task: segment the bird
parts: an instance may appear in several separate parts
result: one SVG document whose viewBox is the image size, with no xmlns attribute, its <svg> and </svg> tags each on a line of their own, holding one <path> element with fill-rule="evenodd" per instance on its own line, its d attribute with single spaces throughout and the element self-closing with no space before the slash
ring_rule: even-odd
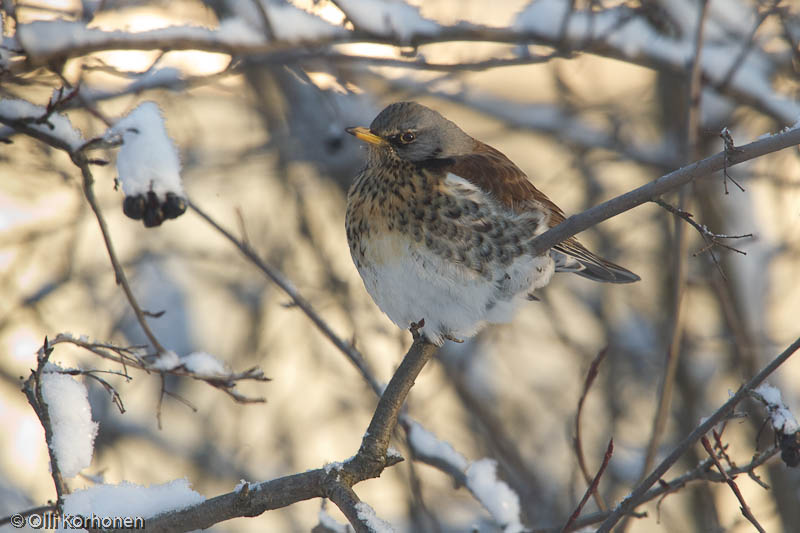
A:
<svg viewBox="0 0 800 533">
<path fill-rule="evenodd" d="M 485 324 L 510 322 L 518 305 L 527 300 L 538 300 L 534 292 L 548 284 L 554 272 L 572 272 L 596 282 L 628 283 L 640 280 L 638 275 L 589 251 L 573 236 L 543 253 L 536 253 L 531 244 L 534 238 L 565 220 L 565 213 L 541 191 L 537 189 L 522 170 L 498 150 L 474 138 L 433 109 L 412 101 L 391 103 L 379 113 L 368 127 L 352 127 L 345 130 L 367 145 L 366 163 L 348 189 L 345 219 L 346 236 L 354 263 L 372 300 L 398 326 L 441 346 L 445 340 L 460 342 L 475 335 Z"/>
</svg>

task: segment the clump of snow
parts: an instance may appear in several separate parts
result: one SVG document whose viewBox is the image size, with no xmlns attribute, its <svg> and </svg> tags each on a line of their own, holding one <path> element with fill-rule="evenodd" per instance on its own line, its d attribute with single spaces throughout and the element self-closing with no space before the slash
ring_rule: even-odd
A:
<svg viewBox="0 0 800 533">
<path fill-rule="evenodd" d="M 756 389 L 754 391 L 765 403 L 774 429 L 786 435 L 795 433 L 800 430 L 800 426 L 787 406 L 783 402 L 781 393 L 779 389 L 768 384 L 764 383 Z"/>
<path fill-rule="evenodd" d="M 374 510 L 365 502 L 358 502 L 355 506 L 357 513 L 357 517 L 362 520 L 372 533 L 390 533 L 394 532 L 394 528 L 389 523 L 378 517 Z"/>
<path fill-rule="evenodd" d="M 455 450 L 449 443 L 439 439 L 433 434 L 414 421 L 408 421 L 408 437 L 410 445 L 416 454 L 430 458 L 438 459 L 452 465 L 459 470 L 464 471 L 468 466 L 468 462 L 466 458 Z"/>
<path fill-rule="evenodd" d="M 163 201 L 169 191 L 183 197 L 183 189 L 180 174 L 181 168 L 178 151 L 167 133 L 159 107 L 153 102 L 144 102 L 115 124 L 106 135 L 118 135 L 122 137 L 123 143 L 117 156 L 117 170 L 126 196 L 144 195 L 151 190 Z"/>
<path fill-rule="evenodd" d="M 158 358 L 149 367 L 158 370 L 171 370 L 181 365 L 181 358 L 173 351 L 169 350 L 159 354 Z"/>
<path fill-rule="evenodd" d="M 327 530 L 336 533 L 352 533 L 353 531 L 351 527 L 347 524 L 342 524 L 335 520 L 331 515 L 327 513 L 326 509 L 324 507 L 320 509 L 318 515 L 319 523 Z"/>
<path fill-rule="evenodd" d="M 529 4 L 522 12 L 518 14 L 515 23 L 515 28 L 540 34 L 555 37 L 562 25 L 564 18 L 567 14 L 570 8 L 568 3 L 561 0 L 539 0 Z"/>
<path fill-rule="evenodd" d="M 57 113 L 52 113 L 45 122 L 38 124 L 27 120 L 26 125 L 31 128 L 50 136 L 59 138 L 73 150 L 77 149 L 85 143 L 80 132 L 73 127 L 68 117 Z M 9 98 L 0 100 L 0 117 L 10 120 L 39 119 L 45 115 L 47 111 L 44 107 L 35 105 L 25 100 Z"/>
<path fill-rule="evenodd" d="M 169 511 L 177 510 L 203 502 L 206 498 L 191 489 L 188 480 L 182 478 L 159 485 L 143 486 L 124 481 L 117 485 L 103 484 L 74 492 L 64 497 L 64 514 L 87 516 L 91 514 L 99 516 L 115 516 L 150 517 Z"/>
<path fill-rule="evenodd" d="M 98 430 L 98 424 L 92 420 L 91 411 L 86 386 L 70 376 L 59 372 L 60 368 L 52 364 L 48 364 L 41 377 L 41 390 L 42 398 L 46 406 L 53 434 L 52 439 L 49 445 L 54 453 L 61 474 L 66 477 L 74 477 L 91 464 L 94 441 Z"/>
<path fill-rule="evenodd" d="M 267 10 L 271 25 L 277 39 L 290 42 L 318 40 L 343 35 L 348 32 L 343 27 L 331 24 L 321 18 L 288 3 L 263 2 Z"/>
<path fill-rule="evenodd" d="M 524 527 L 520 521 L 520 508 L 519 499 L 515 492 L 504 482 L 497 479 L 496 472 L 497 463 L 488 457 L 472 463 L 466 471 L 467 481 L 467 487 L 489 512 L 497 523 L 502 526 L 505 533 L 517 533 L 523 531 Z"/>
<path fill-rule="evenodd" d="M 224 377 L 230 374 L 226 369 L 223 363 L 214 356 L 204 352 L 194 352 L 185 356 L 180 359 L 181 364 L 189 371 L 200 376 L 207 377 Z"/>
<path fill-rule="evenodd" d="M 229 19 L 220 24 L 218 29 L 190 25 L 172 26 L 140 32 L 108 31 L 99 28 L 89 27 L 83 22 L 59 19 L 35 21 L 18 25 L 17 36 L 22 46 L 34 61 L 56 55 L 71 49 L 109 46 L 119 42 L 131 43 L 159 41 L 166 42 L 186 40 L 196 41 L 200 47 L 203 43 L 210 45 L 245 46 L 258 46 L 266 42 L 262 33 L 238 19 Z"/>
<path fill-rule="evenodd" d="M 381 1 L 369 0 L 337 0 L 336 4 L 341 8 L 353 23 L 356 29 L 384 36 L 395 36 L 405 41 L 415 35 L 432 34 L 438 32 L 439 26 L 435 21 L 422 17 L 417 7 L 408 4 L 401 0 L 385 0 Z"/>
</svg>

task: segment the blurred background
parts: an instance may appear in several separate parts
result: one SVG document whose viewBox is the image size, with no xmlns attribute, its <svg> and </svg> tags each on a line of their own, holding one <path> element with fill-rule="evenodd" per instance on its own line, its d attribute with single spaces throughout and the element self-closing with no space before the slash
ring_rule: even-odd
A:
<svg viewBox="0 0 800 533">
<path fill-rule="evenodd" d="M 89 140 L 145 99 L 158 103 L 180 152 L 187 195 L 284 273 L 340 336 L 354 341 L 380 381 L 387 381 L 412 341 L 373 305 L 349 257 L 344 231 L 345 191 L 363 162 L 364 148 L 342 129 L 369 123 L 385 104 L 410 98 L 438 110 L 472 135 L 502 151 L 569 215 L 586 209 L 723 148 L 719 133 L 726 126 L 738 145 L 800 121 L 800 6 L 791 1 L 711 0 L 703 14 L 700 1 L 415 1 L 420 16 L 439 25 L 422 39 L 409 39 L 402 28 L 414 24 L 415 11 L 381 11 L 399 3 L 311 0 L 258 2 L 214 1 L 32 1 L 3 3 L 4 50 L 0 94 L 45 106 L 53 90 L 66 82 L 82 89 L 66 113 Z M 744 382 L 800 334 L 800 154 L 796 146 L 729 170 L 745 191 L 715 175 L 686 188 L 686 207 L 697 221 L 722 234 L 754 234 L 729 243 L 747 255 L 708 246 L 690 226 L 681 246 L 672 214 L 648 203 L 579 235 L 590 248 L 641 275 L 641 283 L 619 286 L 597 284 L 562 273 L 507 325 L 493 326 L 462 346 L 449 343 L 422 373 L 408 399 L 409 414 L 469 459 L 496 458 L 501 475 L 520 497 L 526 522 L 532 528 L 562 525 L 586 489 L 573 449 L 575 412 L 590 362 L 605 345 L 609 348 L 583 409 L 582 438 L 589 472 L 595 473 L 611 436 L 616 448 L 599 490 L 611 507 L 627 494 L 653 460 L 647 458 L 670 346 L 677 358 L 672 396 L 653 458 L 658 461 Z M 239 384 L 243 393 L 268 399 L 264 404 L 240 405 L 204 383 L 171 377 L 167 386 L 198 410 L 166 397 L 159 431 L 155 414 L 161 385 L 158 377 L 135 371 L 130 383 L 110 375 L 127 408 L 121 415 L 103 389 L 88 381 L 94 419 L 101 423 L 89 475 L 147 485 L 184 477 L 207 498 L 229 491 L 242 479 L 258 481 L 314 468 L 355 454 L 376 400 L 354 367 L 289 299 L 192 211 L 153 230 L 123 216 L 113 165 L 95 169 L 96 191 L 134 292 L 144 309 L 165 314 L 148 320 L 160 342 L 180 355 L 206 350 L 238 371 L 259 365 L 273 382 Z M 0 428 L 0 516 L 55 499 L 42 428 L 20 390 L 45 336 L 66 332 L 123 345 L 147 343 L 114 277 L 96 220 L 82 194 L 80 173 L 65 154 L 3 127 L 0 156 Z M 59 17 L 108 31 L 139 32 L 179 24 L 216 28 L 222 20 L 239 19 L 283 45 L 250 49 L 174 50 L 167 44 L 142 50 L 95 50 L 48 62 L 9 63 L 15 33 L 24 23 Z M 446 474 L 409 459 L 354 490 L 399 531 L 497 531 L 488 513 Z M 698 482 L 638 509 L 648 515 L 628 522 L 627 531 L 752 531 L 727 485 Z M 800 521 L 800 473 L 775 458 L 756 471 L 769 490 L 742 474 L 738 485 L 758 520 L 770 532 L 795 531 Z M 748 401 L 722 434 L 732 460 L 741 465 L 774 441 L 760 405 Z M 217 531 L 310 531 L 317 523 L 320 500 L 215 525 Z M 292 6 L 349 32 L 344 37 L 292 40 L 293 32 L 310 31 L 276 15 Z M 800 414 L 800 362 L 791 360 L 769 379 Z M 700 98 L 690 136 L 690 75 L 699 19 L 704 20 Z M 114 365 L 78 348 L 58 345 L 52 359 L 69 367 L 116 369 Z M 692 469 L 707 454 L 697 445 L 664 478 L 671 479 Z M 600 34 L 589 13 L 620 17 Z M 89 486 L 90 478 L 74 478 L 70 487 Z M 411 459 L 401 439 L 393 444 Z M 114 150 L 96 153 L 113 161 Z M 664 198 L 677 206 L 677 193 Z"/>
</svg>

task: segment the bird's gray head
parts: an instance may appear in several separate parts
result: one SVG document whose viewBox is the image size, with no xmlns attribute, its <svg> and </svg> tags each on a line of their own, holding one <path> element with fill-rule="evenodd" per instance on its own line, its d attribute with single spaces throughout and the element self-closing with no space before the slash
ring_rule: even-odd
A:
<svg viewBox="0 0 800 533">
<path fill-rule="evenodd" d="M 392 154 L 412 162 L 420 162 L 432 159 L 445 158 L 468 153 L 473 149 L 475 141 L 457 126 L 437 112 L 416 102 L 398 102 L 388 106 L 374 119 L 369 128 L 348 128 L 348 132 L 371 145 L 372 149 L 387 154 Z"/>
</svg>

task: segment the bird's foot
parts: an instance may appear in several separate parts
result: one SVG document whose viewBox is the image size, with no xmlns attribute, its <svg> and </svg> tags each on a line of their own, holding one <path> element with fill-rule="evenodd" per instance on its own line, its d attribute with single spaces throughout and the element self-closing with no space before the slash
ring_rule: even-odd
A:
<svg viewBox="0 0 800 533">
<path fill-rule="evenodd" d="M 527 294 L 526 298 L 530 301 L 542 301 L 532 292 L 528 294 Z"/>
<path fill-rule="evenodd" d="M 417 322 L 411 322 L 409 329 L 415 342 L 421 337 L 419 330 L 423 328 L 425 324 L 424 317 Z"/>
</svg>

